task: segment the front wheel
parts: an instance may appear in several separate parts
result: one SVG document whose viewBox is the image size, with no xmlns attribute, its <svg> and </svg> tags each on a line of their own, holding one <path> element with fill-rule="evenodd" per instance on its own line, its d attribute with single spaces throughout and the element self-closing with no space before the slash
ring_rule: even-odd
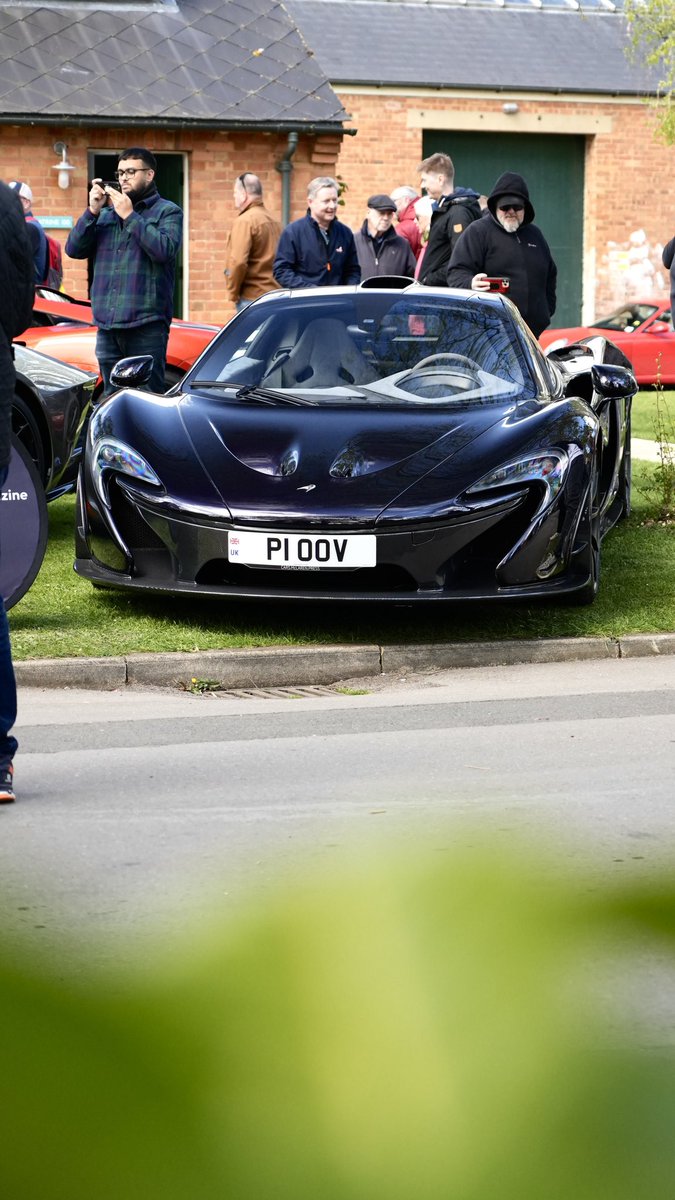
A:
<svg viewBox="0 0 675 1200">
<path fill-rule="evenodd" d="M 47 482 L 45 451 L 38 424 L 29 406 L 21 396 L 15 394 L 12 406 L 11 417 L 12 433 L 26 450 L 34 465 L 43 485 Z"/>
</svg>

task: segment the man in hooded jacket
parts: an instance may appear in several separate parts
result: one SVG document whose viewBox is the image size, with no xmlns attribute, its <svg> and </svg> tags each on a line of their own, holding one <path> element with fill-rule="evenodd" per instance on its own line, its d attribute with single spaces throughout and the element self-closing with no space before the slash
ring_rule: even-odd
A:
<svg viewBox="0 0 675 1200">
<path fill-rule="evenodd" d="M 488 277 L 508 278 L 507 294 L 537 338 L 548 326 L 555 311 L 557 270 L 547 242 L 538 227 L 532 223 L 535 214 L 524 179 L 516 173 L 506 172 L 497 181 L 489 197 L 485 214 L 465 231 L 453 251 L 447 275 L 448 286 L 484 291 L 489 289 Z"/>
</svg>

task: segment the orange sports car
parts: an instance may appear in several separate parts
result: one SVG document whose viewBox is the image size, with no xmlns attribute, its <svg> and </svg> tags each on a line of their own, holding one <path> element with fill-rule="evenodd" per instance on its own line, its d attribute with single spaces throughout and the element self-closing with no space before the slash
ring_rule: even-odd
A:
<svg viewBox="0 0 675 1200">
<path fill-rule="evenodd" d="M 95 374 L 99 373 L 95 351 L 96 331 L 89 302 L 73 298 L 46 288 L 37 288 L 33 313 L 33 325 L 15 340 L 37 351 Z M 166 380 L 167 390 L 180 380 L 187 369 L 191 367 L 222 326 L 197 323 L 173 319 L 168 339 Z M 97 394 L 102 389 L 102 381 L 99 376 Z"/>
</svg>

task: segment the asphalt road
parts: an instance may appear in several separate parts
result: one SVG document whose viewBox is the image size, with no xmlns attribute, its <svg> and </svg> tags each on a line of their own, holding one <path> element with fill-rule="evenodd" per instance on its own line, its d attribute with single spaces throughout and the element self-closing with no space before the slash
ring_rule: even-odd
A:
<svg viewBox="0 0 675 1200">
<path fill-rule="evenodd" d="M 403 840 L 407 846 L 443 850 L 477 821 L 499 840 L 522 834 L 541 836 L 562 860 L 581 860 L 601 875 L 667 863 L 675 845 L 675 807 L 672 802 L 675 755 L 675 656 L 656 658 L 449 671 L 421 677 L 352 681 L 347 690 L 368 687 L 368 695 L 275 693 L 262 700 L 220 695 L 193 696 L 164 690 L 89 692 L 23 689 L 20 693 L 19 752 L 16 761 L 17 804 L 0 810 L 0 875 L 4 883 L 4 928 L 48 943 L 50 934 L 96 934 L 102 960 L 143 947 L 149 937 L 188 925 L 208 908 L 210 888 L 234 911 L 273 887 L 281 871 L 296 877 L 347 852 Z"/>
</svg>

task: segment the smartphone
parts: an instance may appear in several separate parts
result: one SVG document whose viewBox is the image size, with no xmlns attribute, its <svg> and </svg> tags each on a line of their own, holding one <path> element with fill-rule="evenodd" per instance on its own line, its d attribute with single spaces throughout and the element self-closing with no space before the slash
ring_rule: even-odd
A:
<svg viewBox="0 0 675 1200">
<path fill-rule="evenodd" d="M 486 282 L 488 283 L 490 291 L 506 292 L 509 288 L 509 278 L 505 277 L 486 277 Z"/>
</svg>

